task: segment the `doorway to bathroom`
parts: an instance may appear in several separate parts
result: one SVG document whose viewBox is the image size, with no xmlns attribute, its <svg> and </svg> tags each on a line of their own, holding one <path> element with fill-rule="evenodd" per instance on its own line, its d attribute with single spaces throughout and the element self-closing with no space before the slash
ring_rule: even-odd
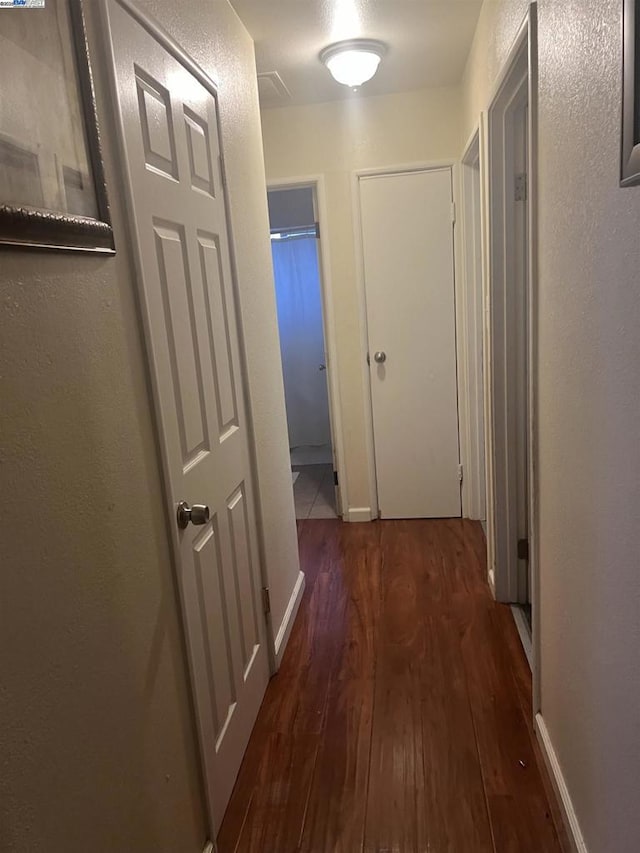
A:
<svg viewBox="0 0 640 853">
<path fill-rule="evenodd" d="M 269 187 L 268 196 L 271 241 L 284 385 L 296 519 L 335 518 L 341 516 L 341 507 L 336 447 L 333 437 L 330 374 L 332 369 L 326 339 L 325 295 L 323 285 L 323 270 L 320 242 L 321 238 L 315 185 Z"/>
</svg>

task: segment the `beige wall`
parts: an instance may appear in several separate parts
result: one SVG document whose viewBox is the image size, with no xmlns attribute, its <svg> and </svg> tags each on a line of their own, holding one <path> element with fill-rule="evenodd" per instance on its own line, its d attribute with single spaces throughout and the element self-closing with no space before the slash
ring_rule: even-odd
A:
<svg viewBox="0 0 640 853">
<path fill-rule="evenodd" d="M 113 258 L 3 250 L 0 263 L 0 516 L 2 520 L 0 554 L 0 850 L 13 853 L 44 851 L 135 851 L 139 853 L 201 853 L 207 835 L 177 600 L 165 524 L 158 464 L 114 146 L 101 67 L 96 60 L 94 68 L 118 254 Z M 247 346 L 257 436 L 260 489 L 270 495 L 265 514 L 269 565 L 278 569 L 270 578 L 277 619 L 283 614 L 298 568 L 272 279 L 252 43 L 227 2 L 193 1 L 186 10 L 171 0 L 144 3 L 219 82 L 243 316 L 250 334 Z M 97 59 L 101 40 L 96 6 L 87 3 L 91 43 Z"/>
<path fill-rule="evenodd" d="M 365 408 L 361 358 L 360 313 L 356 281 L 356 259 L 353 226 L 351 173 L 355 170 L 458 158 L 461 147 L 461 94 L 459 89 L 437 89 L 305 106 L 264 110 L 262 115 L 266 168 L 268 180 L 319 175 L 325 178 L 328 214 L 323 238 L 329 242 L 340 394 L 342 413 L 349 508 L 362 508 L 370 505 L 365 447 Z"/>
<path fill-rule="evenodd" d="M 640 527 L 640 334 L 640 188 L 619 189 L 621 71 L 620 0 L 539 0 L 539 240 L 539 359 L 536 367 L 540 407 L 539 446 L 542 684 L 542 711 L 590 853 L 634 853 L 640 836 L 640 561 L 637 538 Z M 485 2 L 465 79 L 465 137 L 471 131 L 527 8 L 523 0 Z"/>
</svg>

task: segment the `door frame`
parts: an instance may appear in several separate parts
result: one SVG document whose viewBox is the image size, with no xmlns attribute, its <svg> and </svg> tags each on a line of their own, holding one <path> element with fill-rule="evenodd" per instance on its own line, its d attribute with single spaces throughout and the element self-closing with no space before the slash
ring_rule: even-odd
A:
<svg viewBox="0 0 640 853">
<path fill-rule="evenodd" d="M 487 406 L 488 420 L 486 428 L 488 489 L 492 504 L 488 507 L 489 573 L 497 600 L 507 602 L 518 600 L 518 563 L 515 545 L 517 539 L 513 466 L 508 453 L 510 428 L 507 416 L 509 363 L 506 353 L 507 340 L 504 310 L 509 291 L 507 277 L 513 257 L 509 236 L 509 207 L 515 203 L 513 195 L 507 192 L 505 149 L 506 141 L 505 116 L 526 75 L 529 108 L 528 183 L 527 199 L 529 220 L 528 231 L 529 248 L 527 310 L 528 350 L 527 354 L 528 446 L 528 516 L 529 560 L 531 577 L 533 708 L 534 715 L 540 711 L 540 608 L 538 462 L 537 333 L 538 321 L 537 134 L 537 7 L 533 2 L 529 8 L 494 87 L 486 118 L 486 158 L 488 206 L 488 277 L 486 291 L 487 313 Z"/>
<path fill-rule="evenodd" d="M 365 451 L 367 460 L 370 516 L 371 520 L 379 518 L 379 510 L 376 469 L 370 368 L 367 362 L 368 344 L 368 328 L 366 308 L 366 293 L 364 267 L 364 251 L 359 183 L 361 177 L 386 176 L 436 170 L 450 169 L 452 174 L 454 271 L 454 286 L 458 428 L 459 462 L 464 468 L 467 458 L 463 456 L 461 423 L 463 418 L 462 410 L 466 402 L 465 378 L 462 374 L 461 367 L 466 357 L 464 351 L 465 343 L 461 333 L 462 327 L 458 289 L 462 274 L 461 240 L 457 239 L 459 184 L 459 162 L 453 159 L 416 162 L 353 170 L 351 176 L 352 217 L 355 252 L 355 273 L 359 315 L 361 375 L 365 408 Z"/>
<path fill-rule="evenodd" d="M 323 329 L 327 369 L 326 373 L 329 402 L 329 414 L 332 446 L 338 479 L 337 489 L 339 497 L 341 514 L 345 516 L 349 510 L 345 464 L 342 407 L 340 392 L 340 374 L 336 338 L 335 306 L 331 274 L 331 262 L 329 240 L 327 235 L 328 223 L 325 181 L 323 174 L 298 177 L 268 179 L 267 184 L 267 191 L 300 188 L 312 188 L 319 229 L 319 263 Z"/>
<path fill-rule="evenodd" d="M 152 402 L 151 413 L 160 464 L 162 499 L 170 544 L 170 555 L 177 598 L 180 602 L 181 631 L 184 654 L 188 665 L 189 681 L 196 737 L 202 770 L 201 788 L 210 837 L 205 844 L 204 853 L 215 853 L 218 828 L 216 823 L 213 806 L 207 795 L 205 757 L 203 753 L 195 692 L 193 667 L 186 639 L 186 619 L 185 604 L 177 578 L 181 562 L 175 513 L 176 509 L 171 495 L 169 462 L 166 452 L 158 386 L 154 371 L 149 366 L 153 361 L 149 323 L 143 301 L 145 297 L 141 286 L 142 268 L 132 186 L 129 176 L 128 161 L 122 117 L 118 106 L 119 100 L 113 39 L 109 11 L 110 5 L 119 5 L 177 61 L 190 72 L 219 103 L 219 94 L 216 84 L 185 50 L 151 17 L 139 9 L 133 0 L 100 0 L 98 7 L 107 84 L 111 99 L 111 114 L 116 130 L 117 168 L 123 184 L 124 210 L 131 236 L 127 247 L 132 256 L 135 272 L 135 296 L 142 347 L 144 351 Z M 255 435 L 250 402 L 247 392 L 247 369 L 242 320 L 238 296 L 238 281 L 233 232 L 230 219 L 228 190 L 224 179 L 223 185 L 230 260 L 232 289 L 238 326 L 240 367 L 245 404 L 250 472 L 253 482 L 254 507 L 257 531 L 258 559 L 258 573 L 261 585 L 267 587 L 265 558 L 264 525 L 262 518 L 260 498 L 257 489 L 257 469 L 255 455 Z M 260 607 L 265 622 L 264 631 L 271 672 L 277 671 L 273 626 L 269 615 Z M 224 171 L 224 143 L 218 108 L 217 112 L 220 152 Z"/>
<path fill-rule="evenodd" d="M 463 269 L 460 304 L 462 349 L 463 357 L 460 373 L 464 377 L 461 383 L 465 405 L 461 409 L 465 416 L 461 429 L 461 456 L 465 461 L 462 494 L 463 517 L 486 521 L 487 505 L 485 433 L 485 390 L 484 370 L 486 337 L 484 329 L 484 294 L 485 284 L 483 247 L 485 226 L 483 187 L 485 177 L 483 168 L 481 126 L 477 125 L 472 133 L 461 157 L 461 174 L 460 178 Z"/>
</svg>

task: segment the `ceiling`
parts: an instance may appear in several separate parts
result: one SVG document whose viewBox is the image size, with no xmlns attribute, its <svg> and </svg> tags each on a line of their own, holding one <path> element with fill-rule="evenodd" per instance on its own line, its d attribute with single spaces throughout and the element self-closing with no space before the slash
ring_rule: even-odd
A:
<svg viewBox="0 0 640 853">
<path fill-rule="evenodd" d="M 375 77 L 360 89 L 362 95 L 374 95 L 457 84 L 462 76 L 483 0 L 230 0 L 254 40 L 262 106 L 267 107 L 321 102 L 359 97 L 346 87 L 335 82 L 317 57 L 325 46 L 340 40 L 359 37 L 379 39 L 387 45 L 388 51 Z"/>
</svg>

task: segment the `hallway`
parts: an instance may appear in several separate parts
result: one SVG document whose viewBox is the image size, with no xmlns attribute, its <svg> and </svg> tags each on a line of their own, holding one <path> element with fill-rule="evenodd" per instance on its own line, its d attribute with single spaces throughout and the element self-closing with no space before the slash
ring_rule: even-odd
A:
<svg viewBox="0 0 640 853">
<path fill-rule="evenodd" d="M 296 850 L 323 853 L 450 851 L 454 853 L 542 853 L 562 850 L 550 804 L 552 796 L 531 725 L 531 676 L 508 608 L 494 603 L 486 582 L 483 532 L 478 523 L 458 520 L 394 521 L 349 525 L 333 520 L 298 521 L 301 561 L 307 588 L 279 674 L 271 680 L 218 838 L 219 852 L 289 853 Z"/>
</svg>

